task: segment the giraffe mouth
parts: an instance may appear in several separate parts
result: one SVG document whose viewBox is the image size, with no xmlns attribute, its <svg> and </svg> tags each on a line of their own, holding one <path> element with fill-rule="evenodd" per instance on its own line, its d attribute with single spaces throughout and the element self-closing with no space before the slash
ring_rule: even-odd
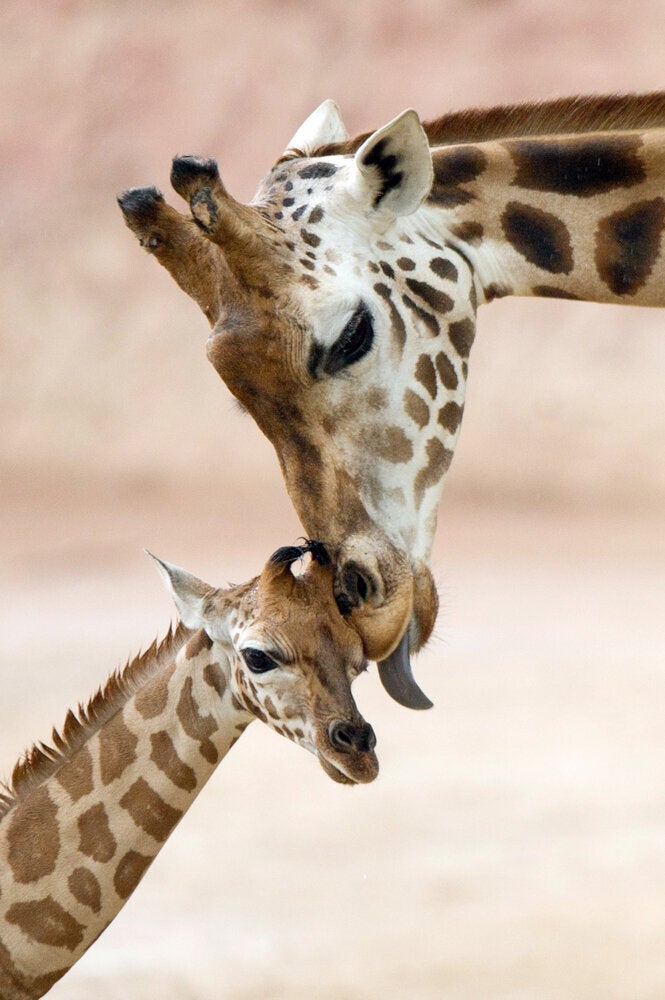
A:
<svg viewBox="0 0 665 1000">
<path fill-rule="evenodd" d="M 320 764 L 325 773 L 334 781 L 337 783 L 354 786 L 360 783 L 352 778 L 327 759 L 319 752 L 317 755 Z"/>
<path fill-rule="evenodd" d="M 325 756 L 321 751 L 317 749 L 316 754 L 323 771 L 336 783 L 352 786 L 371 783 L 377 777 L 379 769 L 378 759 L 373 751 L 358 755 L 356 760 L 345 761 L 343 767 L 342 762 L 336 763 L 329 756 Z"/>
</svg>

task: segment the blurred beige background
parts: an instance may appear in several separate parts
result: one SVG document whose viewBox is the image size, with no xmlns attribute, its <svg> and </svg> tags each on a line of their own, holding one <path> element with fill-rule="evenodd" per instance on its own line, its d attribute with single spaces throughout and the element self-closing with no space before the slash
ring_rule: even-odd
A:
<svg viewBox="0 0 665 1000">
<path fill-rule="evenodd" d="M 443 602 L 436 638 L 417 663 L 418 676 L 437 706 L 423 717 L 389 704 L 373 673 L 357 682 L 358 702 L 378 732 L 382 774 L 372 787 L 350 791 L 333 786 L 309 757 L 255 725 L 223 764 L 117 921 L 51 995 L 55 998 L 302 998 L 493 1000 L 657 1000 L 665 995 L 665 668 L 663 614 L 665 599 L 665 313 L 551 301 L 513 300 L 482 309 L 463 434 L 444 497 L 434 562 Z M 202 2 L 3 2 L 0 14 L 0 774 L 124 659 L 166 630 L 172 609 L 141 549 L 144 545 L 216 583 L 250 577 L 273 549 L 300 534 L 271 449 L 248 418 L 240 416 L 204 354 L 207 324 L 196 308 L 125 230 L 114 196 L 127 186 L 155 183 L 167 193 L 171 156 L 178 151 L 216 155 L 229 190 L 245 200 L 306 115 L 326 96 L 338 100 L 351 133 L 380 125 L 411 105 L 426 119 L 450 109 L 574 93 L 660 89 L 665 83 L 665 7 L 661 1 L 425 0 L 388 4 L 379 0 Z"/>
</svg>

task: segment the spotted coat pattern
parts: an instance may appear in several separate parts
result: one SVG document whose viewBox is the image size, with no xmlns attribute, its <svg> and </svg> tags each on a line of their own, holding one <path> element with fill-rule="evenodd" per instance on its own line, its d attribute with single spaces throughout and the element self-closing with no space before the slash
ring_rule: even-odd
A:
<svg viewBox="0 0 665 1000">
<path fill-rule="evenodd" d="M 70 968 L 116 915 L 214 769 L 255 717 L 315 754 L 329 777 L 347 783 L 373 780 L 378 769 L 370 727 L 359 717 L 349 684 L 365 664 L 360 641 L 340 616 L 333 598 L 331 567 L 312 564 L 300 577 L 293 576 L 289 564 L 268 564 L 261 577 L 240 587 L 218 592 L 196 581 L 208 604 L 195 631 L 180 626 L 175 637 L 132 663 L 95 698 L 79 724 L 69 716 L 64 737 L 54 734 L 55 748 L 48 753 L 33 747 L 27 764 L 17 764 L 13 787 L 0 797 L 0 996 L 5 1000 L 29 1000 L 39 997 Z M 332 724 L 344 725 L 351 740 L 361 733 L 364 744 L 353 748 L 332 744 Z M 263 650 L 271 668 L 264 673 L 251 673 L 243 650 Z"/>
</svg>

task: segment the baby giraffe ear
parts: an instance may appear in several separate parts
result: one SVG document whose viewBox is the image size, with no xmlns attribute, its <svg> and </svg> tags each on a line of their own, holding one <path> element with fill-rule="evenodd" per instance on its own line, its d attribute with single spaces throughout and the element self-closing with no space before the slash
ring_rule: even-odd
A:
<svg viewBox="0 0 665 1000">
<path fill-rule="evenodd" d="M 185 626 L 196 629 L 204 628 L 210 633 L 211 622 L 204 615 L 204 599 L 210 596 L 213 590 L 210 586 L 186 571 L 176 566 L 161 560 L 146 550 L 147 554 L 153 559 L 158 571 L 174 601 L 180 618 Z"/>
<path fill-rule="evenodd" d="M 415 211 L 430 191 L 433 183 L 433 167 L 429 142 L 415 110 L 407 110 L 385 126 L 372 134 L 360 147 L 355 155 L 355 169 L 352 185 L 355 194 L 375 210 L 384 209 L 395 217 L 408 215 Z"/>
<path fill-rule="evenodd" d="M 347 141 L 348 134 L 342 120 L 338 106 L 333 100 L 329 99 L 318 106 L 299 128 L 288 145 L 286 153 L 296 152 L 307 157 L 311 155 L 316 148 L 334 143 Z"/>
</svg>

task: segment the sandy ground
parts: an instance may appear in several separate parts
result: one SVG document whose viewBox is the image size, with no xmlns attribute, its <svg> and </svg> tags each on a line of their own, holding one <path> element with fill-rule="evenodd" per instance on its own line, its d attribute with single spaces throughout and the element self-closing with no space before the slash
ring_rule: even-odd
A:
<svg viewBox="0 0 665 1000">
<path fill-rule="evenodd" d="M 663 517 L 632 512 L 502 510 L 444 503 L 435 560 L 443 602 L 436 638 L 417 662 L 417 676 L 436 704 L 430 714 L 409 713 L 387 700 L 373 671 L 356 683 L 357 700 L 377 731 L 382 772 L 373 786 L 348 791 L 328 781 L 311 757 L 255 724 L 229 755 L 177 830 L 121 915 L 50 996 L 64 1000 L 257 998 L 444 998 L 450 1000 L 654 1000 L 665 995 L 665 759 L 663 747 L 665 548 Z M 210 545 L 216 507 L 208 497 L 133 495 L 87 482 L 74 487 L 52 482 L 18 488 L 3 512 L 0 771 L 6 771 L 29 740 L 46 736 L 67 707 L 90 693 L 110 669 L 166 628 L 172 610 L 140 543 L 216 582 L 251 574 L 270 550 L 298 532 L 280 495 L 246 542 L 225 531 Z"/>
</svg>

